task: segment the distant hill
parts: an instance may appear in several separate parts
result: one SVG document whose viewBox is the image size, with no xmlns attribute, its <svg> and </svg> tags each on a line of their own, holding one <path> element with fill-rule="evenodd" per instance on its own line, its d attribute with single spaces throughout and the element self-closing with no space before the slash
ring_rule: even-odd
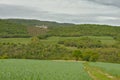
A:
<svg viewBox="0 0 120 80">
<path fill-rule="evenodd" d="M 3 19 L 13 23 L 21 24 L 26 26 L 30 26 L 43 25 L 50 26 L 48 27 L 55 26 L 71 26 L 75 24 L 64 23 L 60 23 L 49 21 L 43 21 L 30 19 Z"/>
<path fill-rule="evenodd" d="M 8 38 L 9 37 L 29 37 L 27 30 L 27 27 L 21 24 L 13 23 L 6 20 L 0 20 L 0 37 Z"/>
<path fill-rule="evenodd" d="M 24 37 L 37 36 L 41 35 L 48 36 L 64 36 L 68 37 L 70 36 L 74 37 L 79 36 L 109 36 L 116 37 L 120 36 L 120 27 L 105 25 L 89 24 L 80 24 L 78 25 L 65 23 L 61 23 L 46 21 L 33 20 L 25 19 L 1 19 L 0 22 L 0 37 Z M 48 29 L 40 29 L 34 26 L 40 26 L 44 25 L 48 27 Z"/>
<path fill-rule="evenodd" d="M 71 59 L 69 60 L 74 59 L 73 54 L 74 51 L 79 50 L 83 53 L 81 58 L 84 60 L 90 61 L 94 60 L 97 61 L 113 62 L 120 63 L 120 54 L 119 56 L 120 50 L 120 27 L 112 26 L 108 25 L 88 24 L 82 24 L 76 25 L 74 24 L 60 23 L 45 21 L 34 20 L 18 19 L 1 19 L 0 22 L 0 58 L 13 58 L 40 59 Z M 87 59 L 85 58 L 88 56 L 89 56 Z M 97 54 L 99 55 L 94 55 Z M 85 52 L 85 56 L 84 54 Z"/>
</svg>

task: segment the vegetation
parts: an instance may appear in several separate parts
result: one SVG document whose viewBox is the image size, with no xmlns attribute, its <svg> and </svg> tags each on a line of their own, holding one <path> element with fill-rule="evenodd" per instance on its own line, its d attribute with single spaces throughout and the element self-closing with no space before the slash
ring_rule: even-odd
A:
<svg viewBox="0 0 120 80">
<path fill-rule="evenodd" d="M 0 38 L 0 43 L 3 44 L 11 44 L 9 43 L 13 44 L 11 43 L 16 44 L 27 44 L 31 42 L 31 38 Z"/>
<path fill-rule="evenodd" d="M 95 61 L 93 62 L 98 61 L 109 62 L 120 63 L 120 34 L 119 36 L 120 31 L 120 27 L 104 25 L 83 24 L 79 25 L 71 24 L 67 24 L 52 22 L 41 21 L 35 20 L 15 19 L 1 19 L 0 22 L 0 58 L 12 58 L 39 59 L 67 59 L 71 60 L 76 59 L 76 60 Z M 37 25 L 39 26 L 44 25 L 48 27 L 47 29 L 35 27 Z M 72 55 L 74 54 L 72 53 L 77 53 L 79 50 L 81 55 L 77 54 Z"/>
<path fill-rule="evenodd" d="M 84 69 L 82 63 L 71 62 L 67 62 L 63 61 L 65 62 L 48 61 L 32 60 L 0 60 L 0 79 L 3 80 L 17 80 L 15 79 L 20 80 L 92 80 L 91 78 L 88 74 Z"/>
<path fill-rule="evenodd" d="M 77 50 L 76 49 L 73 53 L 73 58 L 74 56 L 77 62 L 82 55 L 81 51 Z"/>
<path fill-rule="evenodd" d="M 62 60 L 63 61 L 59 60 L 52 61 L 48 60 L 34 60 L 16 59 L 1 59 L 0 62 L 0 70 L 1 68 L 0 75 L 0 79 L 3 80 L 36 80 L 69 80 L 120 80 L 120 64 L 111 63 L 91 62 L 81 62 Z"/>
<path fill-rule="evenodd" d="M 110 74 L 105 71 L 101 70 L 100 68 L 89 65 L 89 63 L 84 63 L 84 68 L 89 74 L 92 78 L 94 80 L 119 80 L 120 78 L 120 77 L 117 77 Z M 115 64 L 111 64 L 114 66 Z M 112 68 L 116 69 L 114 67 Z M 119 67 L 120 67 L 120 66 L 119 65 Z M 112 69 L 111 68 L 111 70 L 112 70 Z M 119 69 L 118 68 L 118 70 L 119 70 Z"/>
<path fill-rule="evenodd" d="M 106 63 L 97 62 L 95 63 L 90 63 L 91 66 L 97 67 L 106 72 L 112 75 L 113 76 L 119 77 L 120 79 L 120 64 Z"/>
<path fill-rule="evenodd" d="M 60 41 L 57 43 L 61 44 L 65 44 L 63 45 L 73 47 L 82 48 L 97 48 L 102 47 L 102 45 L 100 41 L 98 40 L 94 40 L 90 38 L 86 37 L 82 37 L 81 39 L 77 39 L 77 40 L 72 39 L 70 40 L 71 39 L 68 40 Z"/>
<path fill-rule="evenodd" d="M 99 56 L 99 54 L 94 52 L 88 51 L 90 52 L 86 52 L 83 54 L 82 55 L 83 60 L 88 61 L 93 61 L 93 62 L 97 61 L 97 60 Z"/>
<path fill-rule="evenodd" d="M 28 34 L 26 27 L 27 26 L 24 26 L 20 24 L 11 23 L 5 20 L 0 20 L 0 37 L 4 38 L 15 37 L 15 38 L 20 37 L 30 37 Z"/>
</svg>

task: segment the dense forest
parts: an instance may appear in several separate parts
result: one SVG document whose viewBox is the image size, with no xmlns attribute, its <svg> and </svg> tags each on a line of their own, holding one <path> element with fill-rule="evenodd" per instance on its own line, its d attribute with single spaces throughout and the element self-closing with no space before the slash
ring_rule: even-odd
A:
<svg viewBox="0 0 120 80">
<path fill-rule="evenodd" d="M 26 26 L 19 24 L 12 23 L 6 20 L 0 20 L 0 37 L 6 38 L 11 37 L 29 37 Z"/>
<path fill-rule="evenodd" d="M 93 24 L 85 24 L 77 25 L 73 24 L 61 23 L 52 22 L 35 20 L 15 19 L 1 19 L 0 21 L 0 58 L 15 58 L 34 59 L 58 59 L 73 60 L 73 59 L 77 60 L 94 61 L 113 62 L 120 63 L 120 27 L 118 26 L 101 25 Z M 16 43 L 12 42 L 7 42 L 1 41 L 2 39 L 6 39 L 7 38 L 18 38 L 18 42 L 19 40 L 19 38 L 26 38 L 31 40 L 26 44 L 24 44 L 20 42 Z M 40 28 L 35 25 L 40 26 L 44 25 L 48 27 L 46 28 Z"/>
</svg>

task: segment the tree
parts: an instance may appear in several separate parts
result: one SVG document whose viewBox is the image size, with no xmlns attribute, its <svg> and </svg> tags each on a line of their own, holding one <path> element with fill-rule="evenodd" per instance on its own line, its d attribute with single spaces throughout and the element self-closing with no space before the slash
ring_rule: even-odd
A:
<svg viewBox="0 0 120 80">
<path fill-rule="evenodd" d="M 31 43 L 37 44 L 38 42 L 39 44 L 39 38 L 37 37 L 32 37 L 31 39 Z"/>
<path fill-rule="evenodd" d="M 75 50 L 73 53 L 73 57 L 75 57 L 75 60 L 78 61 L 81 56 L 81 54 L 82 54 L 80 50 Z"/>
<path fill-rule="evenodd" d="M 99 56 L 99 54 L 91 51 L 89 51 L 82 54 L 82 59 L 86 61 L 93 61 L 93 62 L 97 61 L 97 60 Z"/>
</svg>

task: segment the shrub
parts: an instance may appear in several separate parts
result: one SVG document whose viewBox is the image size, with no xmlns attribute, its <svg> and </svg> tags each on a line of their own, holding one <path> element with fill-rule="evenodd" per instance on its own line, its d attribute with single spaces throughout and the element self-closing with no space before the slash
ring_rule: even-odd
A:
<svg viewBox="0 0 120 80">
<path fill-rule="evenodd" d="M 75 60 L 78 61 L 81 56 L 81 54 L 82 54 L 80 50 L 77 50 L 73 51 L 73 57 L 75 57 Z"/>
</svg>

